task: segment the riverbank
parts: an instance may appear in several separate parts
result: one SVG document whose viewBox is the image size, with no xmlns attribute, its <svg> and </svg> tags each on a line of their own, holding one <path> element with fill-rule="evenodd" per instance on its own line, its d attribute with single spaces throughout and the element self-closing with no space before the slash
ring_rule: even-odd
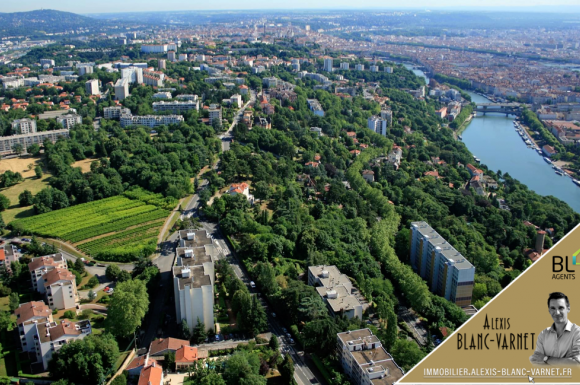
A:
<svg viewBox="0 0 580 385">
<path fill-rule="evenodd" d="M 472 154 L 476 155 L 490 170 L 496 171 L 501 170 L 503 174 L 507 173 L 524 184 L 530 189 L 543 196 L 553 196 L 565 202 L 573 208 L 576 212 L 580 212 L 580 188 L 573 183 L 571 178 L 559 176 L 552 167 L 552 165 L 547 163 L 540 154 L 527 146 L 514 126 L 515 117 L 489 113 L 484 116 L 479 114 L 466 125 L 461 132 L 462 140 Z M 470 93 L 475 103 L 484 103 L 487 101 L 481 95 Z"/>
<path fill-rule="evenodd" d="M 458 137 L 458 136 L 462 134 L 468 126 L 469 124 L 476 115 L 475 112 L 468 117 L 456 131 L 454 131 L 454 136 L 457 141 Z"/>
</svg>

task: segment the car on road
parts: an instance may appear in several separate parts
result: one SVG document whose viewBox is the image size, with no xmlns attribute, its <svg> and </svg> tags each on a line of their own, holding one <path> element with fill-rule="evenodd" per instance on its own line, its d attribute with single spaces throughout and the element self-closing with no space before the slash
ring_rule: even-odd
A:
<svg viewBox="0 0 580 385">
<path fill-rule="evenodd" d="M 276 318 L 276 313 L 271 313 L 272 317 L 275 318 Z"/>
<path fill-rule="evenodd" d="M 286 337 L 290 339 L 292 338 L 290 337 L 292 337 L 290 333 L 286 333 Z"/>
<path fill-rule="evenodd" d="M 31 242 L 31 239 L 29 238 L 22 238 L 22 241 L 27 242 Z"/>
<path fill-rule="evenodd" d="M 287 329 L 283 327 L 282 326 L 282 330 L 285 335 L 287 333 Z"/>
<path fill-rule="evenodd" d="M 295 344 L 295 341 L 291 338 L 289 338 L 290 345 L 291 344 Z"/>
<path fill-rule="evenodd" d="M 251 280 L 250 285 L 251 288 L 255 288 L 256 286 L 255 282 L 253 280 L 252 282 Z"/>
</svg>

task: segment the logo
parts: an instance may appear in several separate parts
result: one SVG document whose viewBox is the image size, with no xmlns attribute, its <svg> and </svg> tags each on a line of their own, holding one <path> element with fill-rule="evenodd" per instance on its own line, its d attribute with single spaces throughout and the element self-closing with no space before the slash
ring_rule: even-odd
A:
<svg viewBox="0 0 580 385">
<path fill-rule="evenodd" d="M 574 253 L 573 256 L 573 265 L 580 265 L 580 261 L 577 262 L 577 257 L 580 253 L 580 249 Z"/>
<path fill-rule="evenodd" d="M 569 265 L 569 257 L 555 256 L 552 257 L 552 272 L 553 274 L 552 279 L 563 280 L 575 280 L 575 270 L 570 268 L 580 264 L 580 248 L 572 256 L 572 263 L 573 264 Z M 561 274 L 554 274 L 559 273 Z"/>
</svg>

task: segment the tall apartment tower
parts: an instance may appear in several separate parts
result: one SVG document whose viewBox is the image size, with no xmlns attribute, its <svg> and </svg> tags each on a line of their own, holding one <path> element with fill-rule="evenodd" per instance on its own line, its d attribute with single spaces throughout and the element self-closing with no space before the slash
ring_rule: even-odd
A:
<svg viewBox="0 0 580 385">
<path fill-rule="evenodd" d="M 328 72 L 332 72 L 333 70 L 333 59 L 331 58 L 325 58 L 324 61 L 324 70 Z"/>
<path fill-rule="evenodd" d="M 164 59 L 159 59 L 158 62 L 158 68 L 159 70 L 166 69 L 166 60 Z"/>
<path fill-rule="evenodd" d="M 349 70 L 349 63 L 347 62 L 341 62 L 340 65 L 340 69 L 343 70 Z"/>
<path fill-rule="evenodd" d="M 121 78 L 123 79 L 118 79 L 114 87 L 115 93 L 115 100 L 123 100 L 128 97 L 130 96 L 129 91 L 129 79 L 125 78 Z"/>
<path fill-rule="evenodd" d="M 85 85 L 86 91 L 85 89 L 86 94 L 91 95 L 98 95 L 100 94 L 99 87 L 99 80 L 97 79 L 91 79 L 85 83 Z"/>
<path fill-rule="evenodd" d="M 431 291 L 462 307 L 469 306 L 471 302 L 474 283 L 475 267 L 454 248 L 430 226 L 425 222 L 413 222 L 411 226 L 410 255 L 411 266 L 422 278 L 426 280 Z"/>
</svg>

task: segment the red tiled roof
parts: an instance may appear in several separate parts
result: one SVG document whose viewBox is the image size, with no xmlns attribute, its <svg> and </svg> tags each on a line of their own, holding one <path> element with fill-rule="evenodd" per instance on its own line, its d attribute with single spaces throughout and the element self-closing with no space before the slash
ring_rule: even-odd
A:
<svg viewBox="0 0 580 385">
<path fill-rule="evenodd" d="M 157 365 L 155 360 L 152 365 L 142 370 L 139 378 L 138 385 L 161 385 L 161 383 L 163 376 L 162 370 L 161 366 Z"/>
<path fill-rule="evenodd" d="M 34 301 L 22 304 L 13 312 L 17 317 L 17 324 L 20 324 L 29 320 L 35 317 L 49 317 L 52 313 L 48 306 L 42 301 Z M 20 315 L 20 317 L 17 316 Z"/>
<path fill-rule="evenodd" d="M 183 363 L 186 362 L 193 362 L 197 360 L 198 358 L 197 351 L 197 347 L 185 346 L 180 347 L 175 353 L 175 362 Z"/>
<path fill-rule="evenodd" d="M 165 350 L 171 350 L 175 351 L 182 346 L 188 346 L 190 345 L 189 341 L 173 338 L 158 339 L 152 342 L 151 343 L 149 351 L 149 355 L 154 355 Z"/>
</svg>

